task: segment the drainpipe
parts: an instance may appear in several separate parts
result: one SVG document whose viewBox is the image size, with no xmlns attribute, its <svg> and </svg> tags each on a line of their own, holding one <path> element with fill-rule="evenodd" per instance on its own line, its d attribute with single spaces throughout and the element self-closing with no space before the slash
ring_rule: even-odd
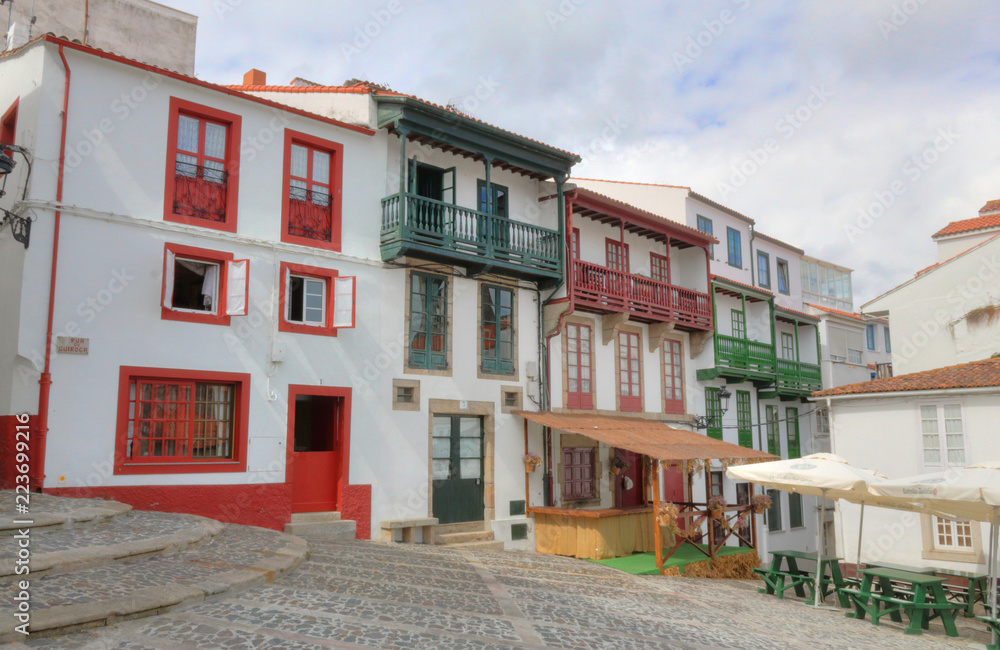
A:
<svg viewBox="0 0 1000 650">
<path fill-rule="evenodd" d="M 32 463 L 29 481 L 32 488 L 38 492 L 42 492 L 45 474 L 44 467 L 48 426 L 48 416 L 51 380 L 51 358 L 54 312 L 54 301 L 56 285 L 58 253 L 60 231 L 61 211 L 57 209 L 54 214 L 54 228 L 52 249 L 44 366 L 39 381 L 38 418 L 36 426 L 34 463 Z M 68 101 L 70 88 L 71 72 L 61 44 L 58 51 L 65 70 L 64 95 L 62 114 L 61 137 L 56 198 L 57 205 L 62 203 L 68 118 Z"/>
</svg>

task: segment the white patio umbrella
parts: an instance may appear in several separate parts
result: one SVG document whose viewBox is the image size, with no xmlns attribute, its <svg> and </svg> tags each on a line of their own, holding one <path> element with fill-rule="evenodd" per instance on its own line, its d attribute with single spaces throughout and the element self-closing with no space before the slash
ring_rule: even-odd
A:
<svg viewBox="0 0 1000 650">
<path fill-rule="evenodd" d="M 989 573 L 991 577 L 989 614 L 996 616 L 998 561 L 997 544 L 1000 531 L 997 525 L 1000 518 L 1000 462 L 992 462 L 961 468 L 953 468 L 940 472 L 880 482 L 870 485 L 869 489 L 873 494 L 894 498 L 907 498 L 950 516 L 981 521 L 989 521 L 991 525 L 989 564 Z"/>
<path fill-rule="evenodd" d="M 920 506 L 914 504 L 914 499 L 878 496 L 869 491 L 869 484 L 880 484 L 887 479 L 873 471 L 854 467 L 841 457 L 833 454 L 817 453 L 800 458 L 744 465 L 730 468 L 726 472 L 730 478 L 743 480 L 778 490 L 822 497 L 821 506 L 818 513 L 817 532 L 817 556 L 823 556 L 822 521 L 826 498 L 842 499 L 862 505 L 862 523 L 865 504 L 908 510 L 920 510 Z M 815 590 L 815 606 L 820 606 L 820 588 Z M 860 565 L 860 528 L 859 530 L 858 564 Z"/>
</svg>

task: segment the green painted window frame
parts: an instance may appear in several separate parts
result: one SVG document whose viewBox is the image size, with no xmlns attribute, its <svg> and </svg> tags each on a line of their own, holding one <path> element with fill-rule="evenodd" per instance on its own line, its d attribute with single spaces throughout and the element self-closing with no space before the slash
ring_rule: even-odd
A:
<svg viewBox="0 0 1000 650">
<path fill-rule="evenodd" d="M 787 455 L 789 459 L 799 458 L 801 455 L 800 443 L 799 418 L 798 408 L 792 407 L 786 408 L 786 437 Z"/>
<path fill-rule="evenodd" d="M 416 369 L 431 370 L 440 370 L 447 369 L 448 337 L 448 277 L 413 271 L 409 283 L 410 298 L 408 356 L 408 367 Z M 424 336 L 425 350 L 415 350 L 413 344 L 417 337 Z M 441 349 L 436 352 L 430 349 L 436 336 L 441 336 Z M 438 306 L 438 313 L 432 313 L 431 304 Z M 424 305 L 423 309 L 414 308 L 420 304 Z M 436 292 L 432 290 L 435 286 L 439 287 Z M 423 285 L 422 291 L 419 287 L 422 281 Z"/>
<path fill-rule="evenodd" d="M 790 295 L 790 269 L 788 261 L 780 258 L 776 258 L 776 270 L 777 288 L 779 292 L 785 295 Z"/>
<path fill-rule="evenodd" d="M 706 434 L 710 437 L 721 441 L 723 436 L 722 427 L 721 401 L 719 397 L 720 388 L 715 387 L 707 387 L 705 390 L 705 412 L 708 423 Z"/>
<path fill-rule="evenodd" d="M 408 167 L 409 193 L 420 196 L 417 185 L 417 169 L 421 168 L 440 172 L 442 177 L 441 192 L 442 197 L 441 202 L 456 205 L 456 188 L 457 180 L 456 167 L 442 168 L 419 161 L 415 158 L 411 158 L 408 162 Z"/>
<path fill-rule="evenodd" d="M 771 287 L 770 264 L 770 258 L 769 253 L 757 250 L 757 268 L 758 284 L 761 288 L 770 289 Z"/>
<path fill-rule="evenodd" d="M 768 489 L 767 494 L 771 500 L 771 506 L 766 512 L 766 521 L 769 532 L 776 532 L 782 530 L 780 498 L 781 492 L 775 489 Z"/>
<path fill-rule="evenodd" d="M 483 373 L 498 375 L 513 375 L 515 370 L 514 329 L 514 291 L 510 288 L 484 283 L 481 287 L 481 332 L 480 337 L 481 369 Z M 508 331 L 509 340 L 503 342 L 497 333 Z M 488 336 L 488 326 L 493 326 L 493 337 Z M 504 331 L 503 324 L 506 315 L 508 326 Z M 505 307 L 504 297 L 508 299 Z M 492 343 L 492 348 L 487 344 Z"/>
<path fill-rule="evenodd" d="M 509 218 L 509 189 L 505 186 L 494 183 L 490 183 L 494 209 L 491 213 L 487 211 L 486 196 L 485 190 L 486 186 L 485 180 L 481 179 L 477 179 L 477 189 L 478 211 L 481 212 L 504 218 Z M 496 207 L 502 203 L 502 211 L 497 211 Z"/>
<path fill-rule="evenodd" d="M 749 391 L 737 390 L 736 395 L 737 419 L 738 444 L 743 447 L 748 448 L 753 448 L 752 421 L 751 396 Z"/>
<path fill-rule="evenodd" d="M 714 237 L 714 228 L 712 220 L 706 217 L 697 214 L 697 230 Z M 709 244 L 709 253 L 711 258 L 714 259 L 714 244 Z"/>
<path fill-rule="evenodd" d="M 779 412 L 778 407 L 773 405 L 766 405 L 766 412 L 767 449 L 769 453 L 780 457 L 780 443 Z"/>
<path fill-rule="evenodd" d="M 802 500 L 802 493 L 789 493 L 789 528 L 800 528 L 804 527 Z"/>
<path fill-rule="evenodd" d="M 739 231 L 731 227 L 727 227 L 727 239 L 728 259 L 727 263 L 731 266 L 738 268 L 742 268 L 742 259 L 741 236 Z"/>
<path fill-rule="evenodd" d="M 736 338 L 746 339 L 746 321 L 745 314 L 742 310 L 732 309 L 731 312 L 731 326 L 732 336 Z"/>
<path fill-rule="evenodd" d="M 781 347 L 782 359 L 793 361 L 797 361 L 797 357 L 795 347 L 795 342 L 793 334 L 786 332 L 781 332 Z"/>
</svg>

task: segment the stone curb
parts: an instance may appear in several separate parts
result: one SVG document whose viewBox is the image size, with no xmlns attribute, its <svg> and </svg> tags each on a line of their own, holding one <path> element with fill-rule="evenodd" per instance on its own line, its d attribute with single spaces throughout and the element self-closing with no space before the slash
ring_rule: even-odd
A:
<svg viewBox="0 0 1000 650">
<path fill-rule="evenodd" d="M 132 506 L 112 501 L 107 501 L 100 505 L 88 505 L 72 511 L 63 513 L 47 513 L 41 512 L 24 515 L 13 515 L 6 512 L 0 515 L 0 537 L 17 535 L 18 531 L 27 527 L 25 524 L 19 524 L 13 522 L 27 519 L 32 521 L 30 527 L 33 532 L 43 532 L 80 525 L 91 524 L 127 514 L 132 510 Z"/>
<path fill-rule="evenodd" d="M 224 524 L 214 520 L 193 515 L 177 514 L 178 518 L 193 519 L 198 520 L 198 525 L 194 528 L 156 537 L 117 544 L 56 551 L 49 553 L 34 553 L 31 557 L 31 575 L 35 578 L 71 572 L 124 560 L 135 560 L 150 556 L 171 553 L 198 546 L 207 542 L 224 530 Z M 15 560 L 0 561 L 0 584 L 17 581 L 18 577 L 14 572 Z"/>
<path fill-rule="evenodd" d="M 297 568 L 307 556 L 308 546 L 304 540 L 284 533 L 283 546 L 274 550 L 260 551 L 261 556 L 248 566 L 235 567 L 229 571 L 214 575 L 211 579 L 189 585 L 173 584 L 144 588 L 128 596 L 105 601 L 63 606 L 32 611 L 30 628 L 31 638 L 45 637 L 116 624 L 123 621 L 151 616 L 194 604 L 227 596 L 259 584 L 271 582 L 276 578 Z M 25 636 L 15 631 L 16 622 L 0 621 L 0 643 L 24 641 Z M 197 560 L 197 550 L 192 552 L 192 568 Z M 255 554 L 249 553 L 248 560 Z"/>
</svg>

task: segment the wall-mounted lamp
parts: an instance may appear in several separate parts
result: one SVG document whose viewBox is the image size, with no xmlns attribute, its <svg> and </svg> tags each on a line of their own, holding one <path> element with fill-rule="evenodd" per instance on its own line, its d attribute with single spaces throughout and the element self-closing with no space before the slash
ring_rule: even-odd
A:
<svg viewBox="0 0 1000 650">
<path fill-rule="evenodd" d="M 729 390 L 723 385 L 717 394 L 720 406 L 719 413 L 720 418 L 728 409 L 729 401 L 731 394 Z M 711 414 L 706 414 L 705 416 L 695 416 L 694 424 L 697 429 L 706 429 L 712 424 L 711 420 L 713 419 Z M 714 426 L 722 426 L 720 422 Z"/>
</svg>

